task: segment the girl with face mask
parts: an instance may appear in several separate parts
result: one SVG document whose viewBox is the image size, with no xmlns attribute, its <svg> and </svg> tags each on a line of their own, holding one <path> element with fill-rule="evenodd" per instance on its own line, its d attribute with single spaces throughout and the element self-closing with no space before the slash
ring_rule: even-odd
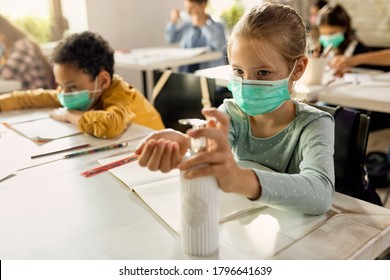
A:
<svg viewBox="0 0 390 280">
<path fill-rule="evenodd" d="M 331 43 L 334 55 L 344 55 L 348 56 L 369 51 L 367 47 L 361 42 L 360 42 L 352 28 L 352 22 L 350 17 L 345 9 L 341 5 L 337 4 L 338 5 L 328 5 L 319 11 L 318 17 L 317 19 L 319 27 L 319 41 L 323 48 L 327 48 Z"/>
<path fill-rule="evenodd" d="M 237 23 L 229 39 L 227 51 L 232 70 L 229 85 L 234 99 L 227 99 L 218 109 L 203 109 L 203 113 L 208 120 L 207 127 L 195 130 L 189 130 L 186 134 L 170 131 L 164 131 L 153 134 L 140 145 L 136 152 L 140 155 L 139 164 L 153 170 L 168 171 L 177 167 L 183 170 L 186 178 L 194 178 L 204 176 L 215 176 L 221 189 L 226 192 L 235 192 L 264 204 L 282 209 L 316 215 L 326 212 L 331 207 L 334 190 L 334 169 L 333 165 L 334 123 L 333 116 L 290 98 L 294 82 L 302 76 L 308 61 L 304 53 L 306 45 L 304 23 L 295 10 L 288 6 L 268 3 L 254 8 Z M 209 142 L 207 150 L 196 154 L 186 161 L 180 162 L 190 143 L 190 138 L 207 137 Z M 238 162 L 250 163 L 251 168 L 246 168 Z M 264 166 L 272 170 L 264 170 L 255 164 Z M 206 164 L 202 168 L 192 169 L 202 164 Z"/>
</svg>

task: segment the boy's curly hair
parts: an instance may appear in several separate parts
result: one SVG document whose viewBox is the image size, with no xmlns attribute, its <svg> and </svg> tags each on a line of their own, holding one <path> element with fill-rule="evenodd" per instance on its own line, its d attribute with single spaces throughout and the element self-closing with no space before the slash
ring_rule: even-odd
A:
<svg viewBox="0 0 390 280">
<path fill-rule="evenodd" d="M 54 50 L 52 54 L 52 62 L 56 64 L 70 64 L 74 65 L 79 69 L 90 75 L 94 80 L 101 70 L 105 70 L 110 73 L 111 79 L 114 73 L 114 50 L 109 46 L 108 42 L 99 35 L 92 32 L 86 31 L 84 32 L 70 35 L 59 43 Z"/>
</svg>

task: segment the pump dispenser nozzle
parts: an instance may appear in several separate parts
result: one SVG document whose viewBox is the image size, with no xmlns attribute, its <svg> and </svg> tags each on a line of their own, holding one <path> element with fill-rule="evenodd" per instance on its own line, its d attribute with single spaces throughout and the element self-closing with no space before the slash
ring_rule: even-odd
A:
<svg viewBox="0 0 390 280">
<path fill-rule="evenodd" d="M 191 125 L 193 129 L 198 129 L 204 127 L 207 123 L 207 121 L 201 119 L 193 118 L 191 119 L 179 119 L 179 124 L 186 125 Z M 196 139 L 195 138 L 191 138 L 191 151 L 192 153 L 196 153 L 200 151 L 205 149 L 207 145 L 205 137 L 201 137 Z"/>
</svg>

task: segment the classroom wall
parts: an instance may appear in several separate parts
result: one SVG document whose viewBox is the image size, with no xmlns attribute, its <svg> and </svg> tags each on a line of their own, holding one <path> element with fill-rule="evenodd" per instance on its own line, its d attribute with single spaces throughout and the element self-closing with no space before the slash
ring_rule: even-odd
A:
<svg viewBox="0 0 390 280">
<path fill-rule="evenodd" d="M 112 47 L 117 50 L 129 50 L 137 48 L 166 45 L 164 38 L 164 31 L 165 25 L 169 18 L 170 10 L 174 7 L 183 8 L 183 0 L 110 0 L 84 0 L 86 4 L 88 24 L 89 30 L 100 34 L 109 41 Z M 115 71 L 140 90 L 142 87 L 141 73 L 138 71 L 119 68 Z"/>
<path fill-rule="evenodd" d="M 356 30 L 359 37 L 363 42 L 369 46 L 379 46 L 390 47 L 390 0 L 368 0 L 364 1 L 348 0 L 342 0 L 344 1 L 339 1 L 349 13 L 353 21 L 353 25 Z M 337 2 L 336 0 L 331 2 Z"/>
<path fill-rule="evenodd" d="M 182 7 L 182 0 L 166 0 L 162 1 L 150 0 L 109 0 L 85 0 L 88 13 L 88 25 L 90 30 L 98 32 L 108 40 L 109 40 L 113 47 L 117 49 L 128 49 L 160 45 L 164 45 L 164 28 L 166 23 L 169 18 L 169 14 L 172 7 Z"/>
</svg>

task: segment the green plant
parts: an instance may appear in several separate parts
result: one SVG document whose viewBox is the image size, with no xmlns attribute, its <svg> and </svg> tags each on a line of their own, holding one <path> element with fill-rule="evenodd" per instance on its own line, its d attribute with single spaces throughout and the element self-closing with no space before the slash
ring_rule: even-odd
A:
<svg viewBox="0 0 390 280">
<path fill-rule="evenodd" d="M 41 43 L 49 42 L 51 38 L 52 29 L 52 21 L 49 19 L 39 18 L 31 16 L 25 16 L 19 18 L 14 21 L 17 26 L 37 40 L 40 44 Z"/>
<path fill-rule="evenodd" d="M 224 21 L 229 32 L 229 34 L 236 23 L 244 13 L 245 9 L 243 5 L 240 0 L 235 0 L 234 4 L 228 9 L 222 11 L 221 17 Z"/>
</svg>

